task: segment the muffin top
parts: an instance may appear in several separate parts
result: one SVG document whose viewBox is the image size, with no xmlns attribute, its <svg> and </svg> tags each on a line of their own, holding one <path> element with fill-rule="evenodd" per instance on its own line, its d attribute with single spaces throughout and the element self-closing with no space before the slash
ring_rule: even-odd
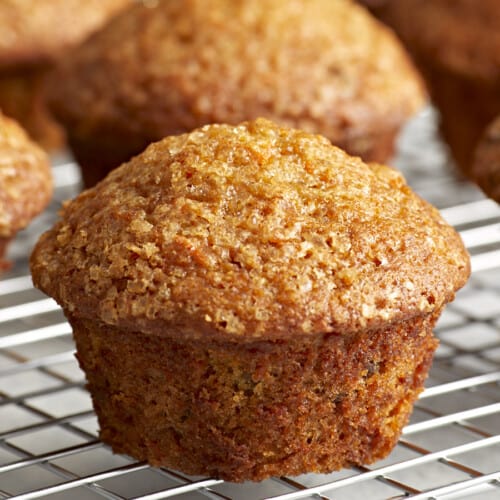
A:
<svg viewBox="0 0 500 500">
<path fill-rule="evenodd" d="M 128 4 L 131 0 L 1 0 L 0 5 L 0 68 L 15 66 L 22 64 L 49 62 L 55 58 L 65 49 L 79 42 L 91 32 L 100 27 L 109 17 Z"/>
<path fill-rule="evenodd" d="M 368 165 L 331 145 L 327 139 L 260 119 L 237 126 L 209 125 L 188 134 L 169 137 L 148 147 L 143 153 L 112 172 L 106 179 L 65 206 L 60 221 L 40 239 L 30 261 L 35 285 L 56 299 L 71 316 L 94 318 L 127 329 L 158 334 L 191 336 L 210 335 L 232 339 L 276 338 L 327 332 L 347 333 L 425 314 L 449 301 L 468 276 L 469 258 L 457 233 L 442 220 L 437 210 L 414 194 L 395 170 L 381 165 Z"/>
<path fill-rule="evenodd" d="M 29 139 L 23 129 L 14 121 L 0 114 L 0 237 L 9 238 L 20 229 L 24 228 L 34 216 L 41 212 L 48 203 L 52 194 L 52 180 L 50 168 L 47 156 L 36 144 Z"/>
<path fill-rule="evenodd" d="M 498 202 L 500 202 L 500 115 L 489 125 L 484 134 L 477 147 L 472 168 L 472 173 L 473 177 L 486 194 Z"/>
<path fill-rule="evenodd" d="M 500 5 L 498 0 L 388 0 L 381 10 L 381 16 L 389 22 L 418 57 L 429 58 L 443 66 L 465 76 L 476 78 L 499 85 L 500 79 Z"/>
<path fill-rule="evenodd" d="M 71 130 L 97 138 L 103 133 L 143 139 L 144 146 L 167 135 L 185 132 L 208 123 L 235 123 L 264 116 L 284 124 L 323 134 L 335 142 L 397 127 L 424 103 L 421 82 L 397 38 L 361 7 L 348 0 L 161 0 L 150 7 L 143 3 L 125 12 L 71 54 L 53 80 L 51 101 L 54 112 Z"/>
</svg>

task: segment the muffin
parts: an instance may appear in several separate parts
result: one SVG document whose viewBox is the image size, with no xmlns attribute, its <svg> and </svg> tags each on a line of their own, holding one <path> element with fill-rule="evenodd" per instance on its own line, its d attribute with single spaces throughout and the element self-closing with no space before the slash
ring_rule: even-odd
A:
<svg viewBox="0 0 500 500">
<path fill-rule="evenodd" d="M 15 118 L 24 126 L 31 136 L 48 149 L 52 149 L 62 144 L 62 130 L 56 123 L 50 114 L 43 96 L 43 82 L 47 73 L 54 63 L 68 48 L 77 44 L 86 36 L 101 26 L 108 18 L 126 5 L 130 0 L 10 0 L 0 2 L 0 30 L 2 34 L 0 38 L 0 108 L 8 115 Z"/>
<path fill-rule="evenodd" d="M 485 131 L 480 141 L 476 150 L 472 170 L 472 174 L 477 183 L 487 195 L 500 203 L 500 114 Z"/>
<path fill-rule="evenodd" d="M 470 174 L 475 148 L 485 128 L 500 112 L 500 3 L 496 0 L 387 0 L 376 11 L 379 16 L 395 29 L 414 56 L 416 62 L 426 79 L 433 99 L 441 114 L 441 126 L 443 135 L 456 162 L 466 174 Z"/>
<path fill-rule="evenodd" d="M 141 151 L 152 142 L 210 123 L 237 123 L 262 116 L 273 119 L 279 123 L 320 133 L 351 153 L 372 161 L 385 161 L 391 155 L 395 136 L 401 126 L 424 102 L 421 81 L 396 38 L 361 7 L 346 0 L 183 0 L 177 1 L 163 0 L 150 7 L 140 4 L 125 12 L 68 57 L 52 83 L 51 107 L 68 131 L 70 145 L 82 168 L 85 185 L 91 186 L 113 168 Z"/>
<path fill-rule="evenodd" d="M 21 127 L 14 121 L 0 114 L 0 271 L 8 267 L 8 263 L 3 260 L 8 244 L 18 231 L 27 226 L 30 221 L 46 207 L 52 195 L 52 179 L 48 159 L 43 151 L 29 139 Z"/>
<path fill-rule="evenodd" d="M 232 481 L 259 480 L 274 475 L 326 472 L 354 464 L 370 463 L 387 455 L 396 442 L 422 387 L 437 344 L 431 329 L 444 306 L 469 276 L 469 258 L 457 233 L 442 220 L 437 210 L 415 195 L 396 171 L 378 164 L 368 165 L 333 146 L 327 139 L 260 119 L 236 126 L 211 125 L 157 142 L 66 205 L 59 222 L 39 240 L 30 260 L 34 284 L 61 304 L 74 331 L 79 361 L 86 374 L 103 440 L 116 451 L 156 465 L 175 468 L 190 474 L 206 474 Z"/>
<path fill-rule="evenodd" d="M 371 10 L 377 12 L 377 10 L 384 6 L 389 0 L 357 0 L 358 2 L 359 3 L 365 6 Z"/>
</svg>

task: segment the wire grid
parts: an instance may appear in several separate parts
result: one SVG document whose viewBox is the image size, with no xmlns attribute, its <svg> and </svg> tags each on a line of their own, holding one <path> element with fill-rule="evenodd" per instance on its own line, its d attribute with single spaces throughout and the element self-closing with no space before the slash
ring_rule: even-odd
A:
<svg viewBox="0 0 500 500">
<path fill-rule="evenodd" d="M 28 252 L 42 230 L 50 225 L 61 202 L 77 193 L 80 187 L 78 169 L 63 157 L 54 159 L 56 195 L 50 209 L 16 240 L 9 251 L 14 268 L 0 279 L 0 498 L 9 498 L 134 499 L 150 500 L 164 498 L 187 499 L 332 499 L 441 499 L 462 498 L 490 500 L 500 498 L 500 207 L 482 196 L 477 189 L 458 177 L 448 164 L 446 152 L 435 137 L 435 116 L 429 108 L 412 123 L 402 138 L 396 163 L 405 173 L 411 185 L 426 198 L 444 209 L 441 213 L 459 230 L 472 255 L 473 273 L 471 280 L 444 313 L 435 330 L 441 341 L 426 387 L 396 447 L 389 457 L 369 467 L 358 467 L 326 475 L 309 474 L 293 478 L 275 478 L 259 483 L 232 484 L 209 478 L 187 476 L 177 471 L 154 468 L 125 456 L 113 455 L 108 447 L 98 440 L 96 419 L 84 383 L 84 376 L 76 364 L 70 329 L 57 304 L 32 288 L 27 269 Z"/>
</svg>

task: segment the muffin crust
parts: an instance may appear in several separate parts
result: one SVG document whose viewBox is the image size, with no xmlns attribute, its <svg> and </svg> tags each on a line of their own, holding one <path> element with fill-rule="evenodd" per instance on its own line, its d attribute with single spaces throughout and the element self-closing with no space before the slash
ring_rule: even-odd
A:
<svg viewBox="0 0 500 500">
<path fill-rule="evenodd" d="M 350 157 L 321 137 L 277 126 L 263 119 L 233 127 L 222 125 L 207 126 L 188 134 L 169 137 L 155 144 L 65 207 L 61 222 L 42 237 L 33 259 L 36 284 L 77 316 L 93 317 L 97 314 L 105 323 L 162 335 L 167 325 L 169 334 L 264 338 L 342 330 L 350 331 L 424 314 L 450 300 L 455 290 L 463 285 L 469 262 L 458 234 L 442 220 L 436 209 L 413 194 L 398 172 L 385 166 L 364 164 L 360 159 Z"/>
<path fill-rule="evenodd" d="M 52 179 L 48 159 L 43 151 L 31 141 L 28 138 L 26 134 L 16 122 L 0 114 L 0 240 L 1 244 L 0 259 L 5 251 L 7 244 L 19 230 L 25 227 L 48 203 L 52 194 Z"/>
<path fill-rule="evenodd" d="M 26 64 L 54 62 L 64 51 L 80 42 L 86 36 L 97 29 L 109 18 L 131 2 L 129 0 L 3 0 L 0 4 L 0 25 L 2 29 L 2 36 L 0 40 L 0 67 L 4 68 Z"/>
</svg>

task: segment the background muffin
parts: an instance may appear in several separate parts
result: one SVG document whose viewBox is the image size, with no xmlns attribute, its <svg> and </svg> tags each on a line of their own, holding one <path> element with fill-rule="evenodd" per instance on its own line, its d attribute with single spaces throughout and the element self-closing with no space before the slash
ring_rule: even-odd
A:
<svg viewBox="0 0 500 500">
<path fill-rule="evenodd" d="M 492 122 L 483 135 L 476 150 L 473 164 L 472 173 L 476 181 L 486 194 L 498 202 L 500 202 L 500 115 Z"/>
<path fill-rule="evenodd" d="M 376 9 L 377 14 L 397 32 L 414 56 L 416 62 L 426 78 L 433 99 L 441 114 L 441 126 L 444 137 L 450 146 L 453 157 L 465 173 L 470 174 L 474 151 L 485 128 L 500 111 L 500 3 L 496 0 L 388 0 Z"/>
<path fill-rule="evenodd" d="M 4 113 L 17 119 L 27 130 L 32 137 L 49 149 L 62 145 L 62 131 L 51 117 L 43 97 L 43 82 L 46 74 L 56 60 L 70 47 L 74 46 L 90 33 L 98 28 L 112 15 L 129 3 L 129 0 L 5 0 L 0 3 L 0 107 Z"/>
<path fill-rule="evenodd" d="M 192 474 L 208 474 L 236 481 L 312 471 L 324 472 L 353 464 L 371 462 L 386 455 L 394 445 L 422 387 L 437 344 L 431 330 L 441 310 L 468 278 L 469 260 L 458 234 L 443 221 L 436 210 L 413 194 L 400 175 L 388 167 L 367 164 L 349 156 L 322 137 L 279 127 L 263 119 L 236 126 L 210 125 L 187 134 L 164 139 L 108 175 L 106 179 L 65 206 L 61 220 L 40 239 L 30 260 L 35 285 L 59 301 L 73 327 L 81 367 L 85 370 L 104 441 L 117 451 Z"/>
<path fill-rule="evenodd" d="M 234 123 L 261 116 L 272 118 L 281 123 L 321 133 L 349 152 L 369 160 L 383 161 L 391 155 L 395 135 L 403 122 L 422 105 L 423 97 L 420 81 L 396 38 L 359 6 L 345 0 L 217 0 L 173 1 L 165 0 L 155 3 L 155 8 L 139 5 L 127 11 L 68 57 L 52 84 L 52 109 L 68 130 L 70 144 L 80 164 L 87 185 L 92 185 L 107 172 L 143 149 L 153 141 L 212 122 Z"/>
<path fill-rule="evenodd" d="M 9 242 L 19 230 L 25 227 L 48 203 L 52 194 L 52 179 L 48 160 L 44 152 L 30 140 L 20 126 L 12 120 L 0 114 L 0 270 L 8 265 L 2 260 Z"/>
</svg>

